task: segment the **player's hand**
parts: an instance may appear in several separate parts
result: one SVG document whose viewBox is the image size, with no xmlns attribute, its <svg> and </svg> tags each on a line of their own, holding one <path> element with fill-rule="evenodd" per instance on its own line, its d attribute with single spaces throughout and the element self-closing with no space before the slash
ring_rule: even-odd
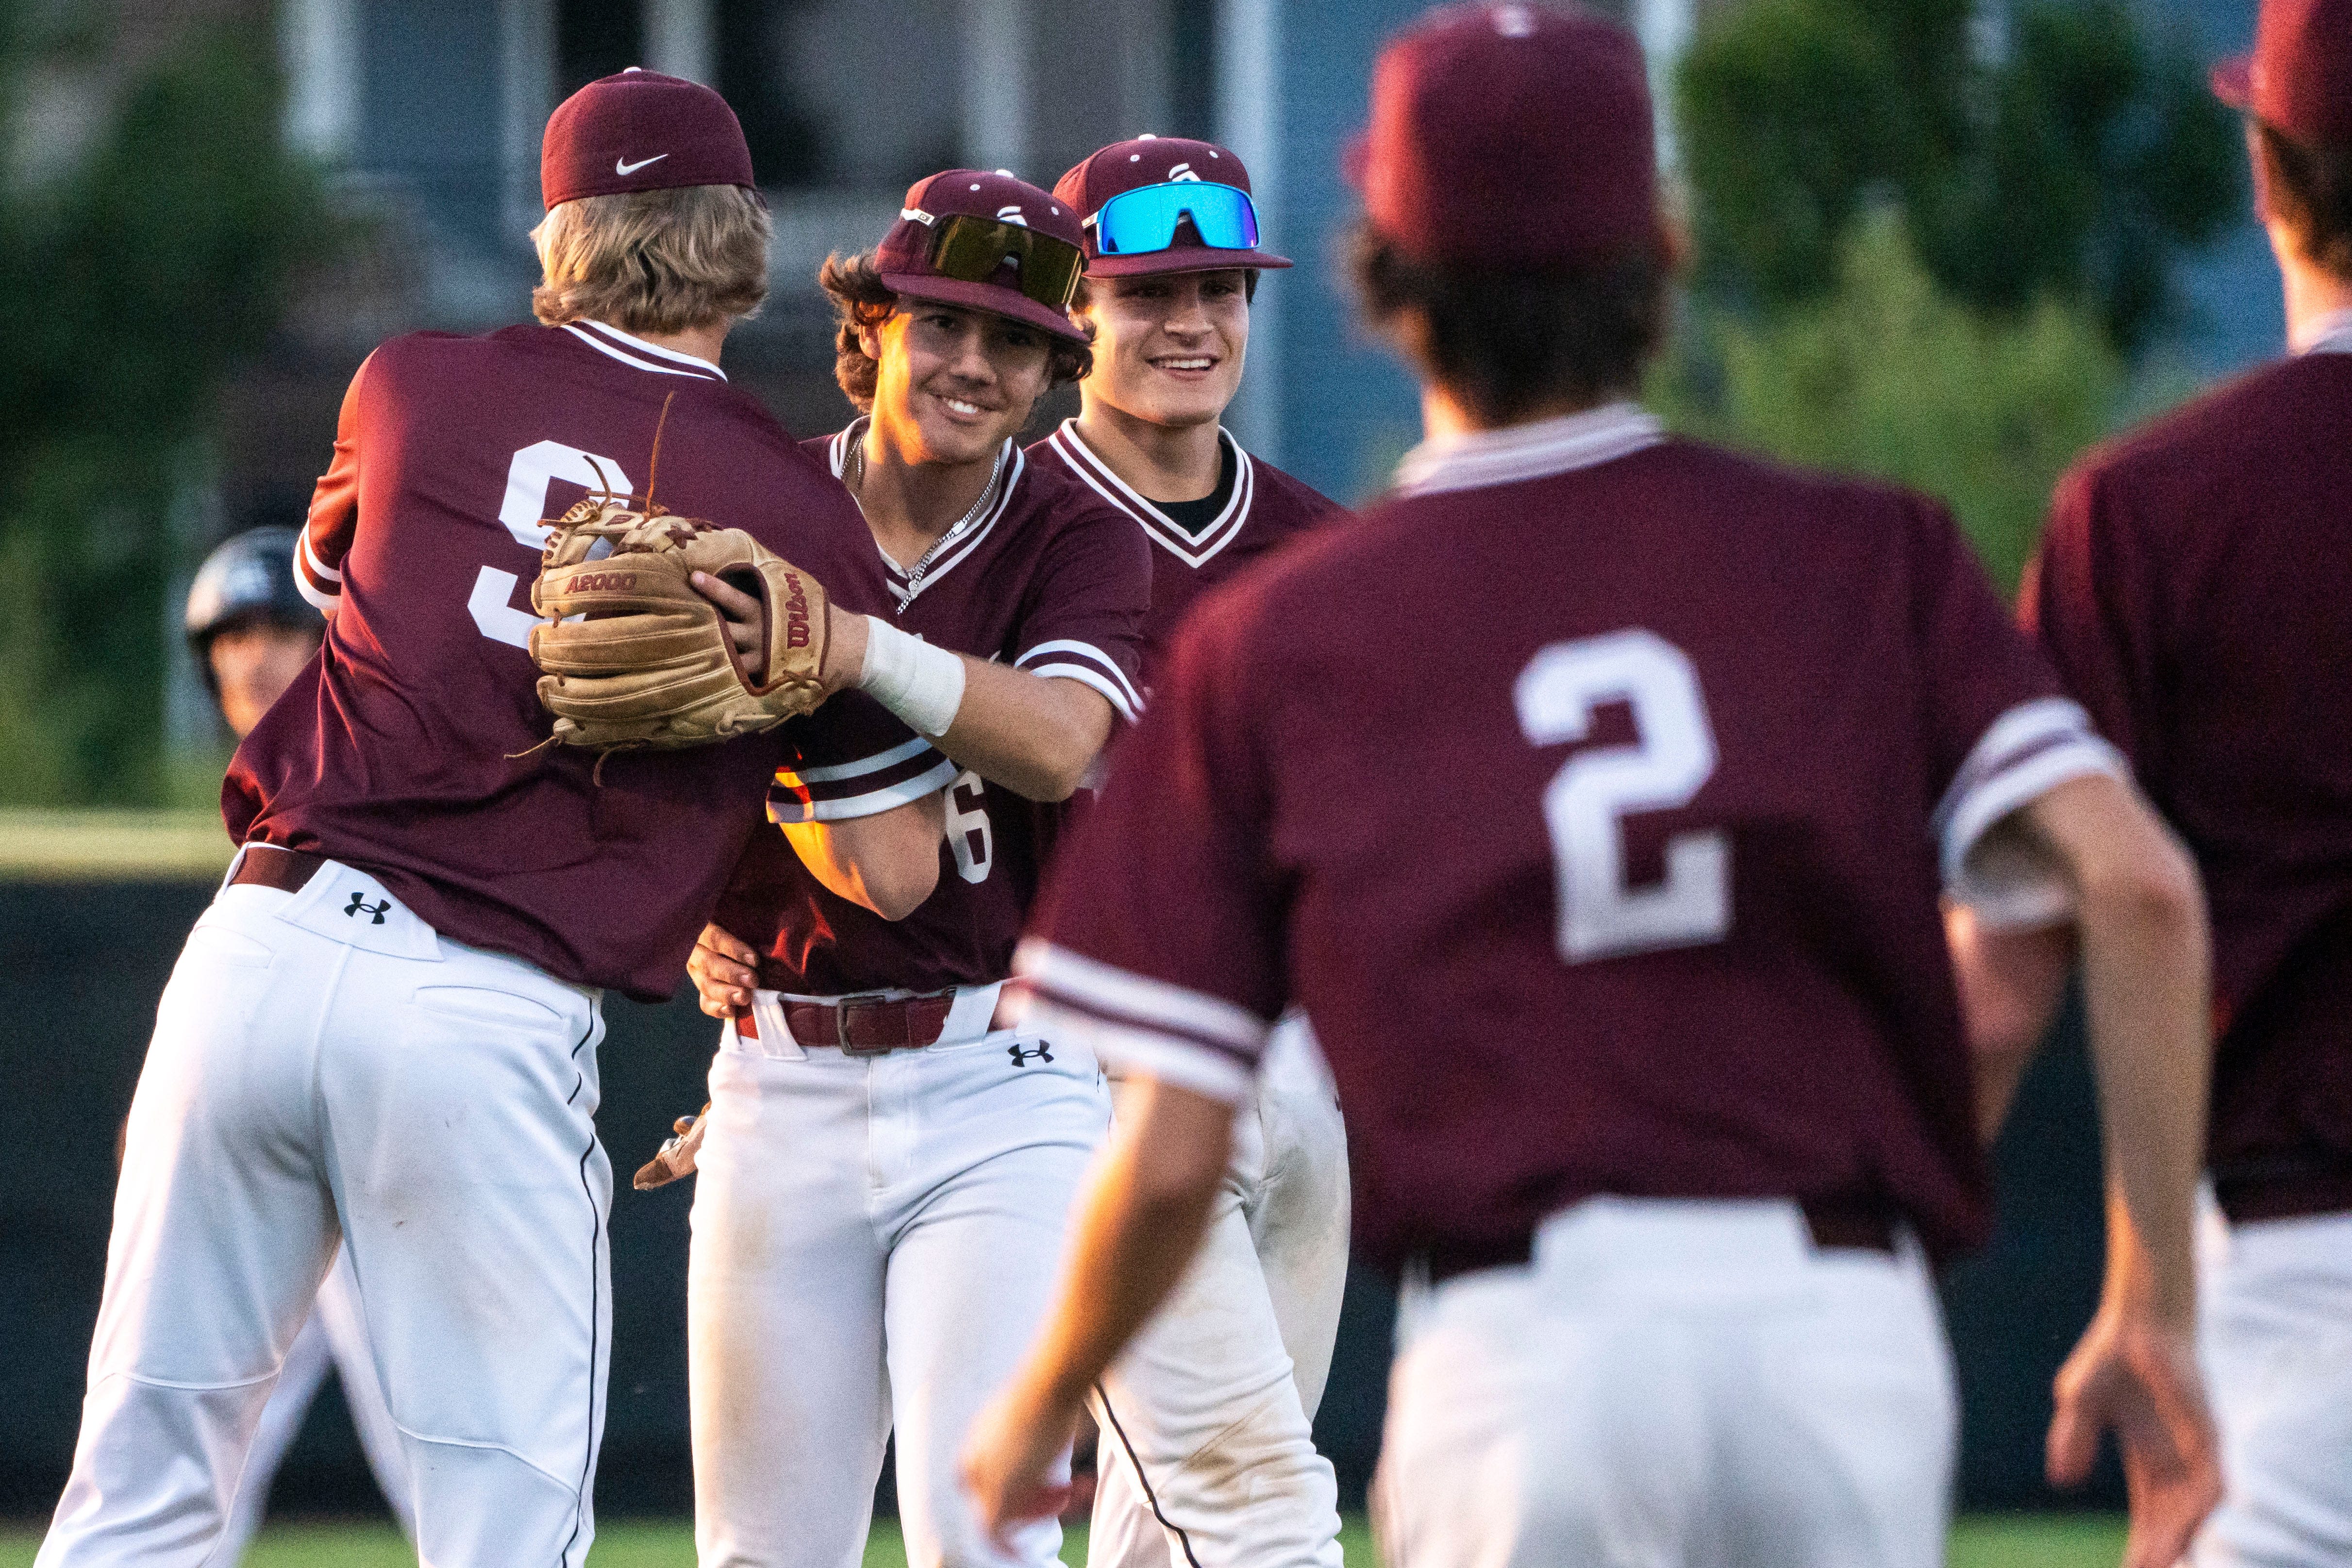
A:
<svg viewBox="0 0 2352 1568">
<path fill-rule="evenodd" d="M 765 610 L 761 599 L 739 590 L 702 571 L 691 574 L 691 586 L 717 607 L 749 677 L 755 682 L 764 679 L 766 650 Z"/>
<path fill-rule="evenodd" d="M 751 1005 L 758 981 L 759 954 L 749 945 L 714 923 L 705 927 L 688 961 L 688 971 L 696 987 L 700 1009 L 715 1018 L 731 1019 Z"/>
<path fill-rule="evenodd" d="M 2122 1568 L 2172 1568 L 2222 1494 L 2216 1436 L 2199 1373 L 2192 1330 L 2110 1304 L 2104 1306 L 2055 1379 L 2056 1407 L 2047 1443 L 2047 1474 L 2053 1486 L 2073 1487 L 2088 1479 L 2103 1434 L 2112 1429 L 2118 1438 L 2127 1483 L 2130 1525 Z"/>
<path fill-rule="evenodd" d="M 1024 1523 L 1057 1515 L 1069 1504 L 1073 1488 L 1067 1480 L 1050 1481 L 1072 1442 L 1083 1410 L 1080 1402 L 1033 1388 L 1024 1380 L 1005 1390 L 979 1415 L 967 1437 L 960 1463 L 961 1482 L 972 1501 L 981 1525 L 1001 1550 L 1010 1553 L 1009 1531 Z"/>
</svg>

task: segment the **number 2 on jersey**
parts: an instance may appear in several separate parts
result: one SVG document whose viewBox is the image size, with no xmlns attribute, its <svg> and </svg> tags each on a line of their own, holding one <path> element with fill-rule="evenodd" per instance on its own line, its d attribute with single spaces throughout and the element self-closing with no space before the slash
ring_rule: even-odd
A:
<svg viewBox="0 0 2352 1568">
<path fill-rule="evenodd" d="M 1728 933 L 1730 914 L 1728 841 L 1720 829 L 1680 833 L 1666 842 L 1664 881 L 1638 889 L 1628 885 L 1623 817 L 1635 813 L 1677 808 L 1691 801 L 1716 770 L 1716 744 L 1695 671 L 1683 651 L 1646 630 L 1630 629 L 1605 636 L 1549 645 L 1538 652 L 1515 683 L 1515 704 L 1524 737 L 1534 746 L 1556 745 L 1585 739 L 1596 709 L 1615 700 L 1630 704 L 1640 739 L 1635 744 L 1580 751 L 1563 764 L 1544 791 L 1543 810 L 1553 851 L 1559 895 L 1558 947 L 1568 963 L 1717 942 Z"/>
</svg>

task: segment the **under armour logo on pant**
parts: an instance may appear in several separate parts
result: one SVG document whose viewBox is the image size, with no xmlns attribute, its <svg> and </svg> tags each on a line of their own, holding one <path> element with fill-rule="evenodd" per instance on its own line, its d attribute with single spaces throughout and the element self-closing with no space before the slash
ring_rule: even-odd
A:
<svg viewBox="0 0 2352 1568">
<path fill-rule="evenodd" d="M 391 906 L 388 899 L 370 905 L 363 891 L 353 891 L 351 896 L 351 902 L 342 912 L 348 917 L 355 917 L 363 912 L 373 916 L 373 924 L 381 925 L 385 923 L 384 915 Z"/>
<path fill-rule="evenodd" d="M 1054 1059 L 1048 1044 L 1042 1042 L 1037 1047 L 1026 1050 L 1017 1043 L 1008 1047 L 1008 1054 L 1016 1067 L 1025 1068 L 1029 1059 L 1038 1059 L 1050 1064 Z"/>
</svg>

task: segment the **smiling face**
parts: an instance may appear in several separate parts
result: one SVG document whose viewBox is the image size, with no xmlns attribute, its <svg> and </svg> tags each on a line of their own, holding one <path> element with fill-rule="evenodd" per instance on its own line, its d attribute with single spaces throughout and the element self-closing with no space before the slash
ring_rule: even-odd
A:
<svg viewBox="0 0 2352 1568">
<path fill-rule="evenodd" d="M 1024 428 L 1035 402 L 1049 386 L 1049 339 L 1037 329 L 988 312 L 908 299 L 880 326 L 860 329 L 861 347 L 877 364 L 872 418 L 884 437 L 918 462 L 952 465 L 992 460 L 1001 444 Z"/>
<path fill-rule="evenodd" d="M 1244 367 L 1250 321 L 1245 271 L 1235 269 L 1087 279 L 1084 319 L 1095 326 L 1095 369 L 1083 386 L 1088 400 L 1098 399 L 1132 417 L 1161 426 L 1185 426 L 1215 422 L 1236 393 Z"/>
</svg>

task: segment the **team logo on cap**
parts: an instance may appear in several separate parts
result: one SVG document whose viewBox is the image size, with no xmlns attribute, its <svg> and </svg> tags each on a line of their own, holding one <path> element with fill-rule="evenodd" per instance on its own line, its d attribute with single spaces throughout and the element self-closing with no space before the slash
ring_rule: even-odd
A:
<svg viewBox="0 0 2352 1568">
<path fill-rule="evenodd" d="M 1189 163 L 1180 163 L 1170 170 L 1166 177 L 1168 183 L 1189 181 L 1201 184 L 1202 176 L 1192 170 Z"/>
<path fill-rule="evenodd" d="M 1029 226 L 1021 208 L 1016 205 L 1008 205 L 1000 208 L 996 214 L 996 218 L 1000 222 L 1025 226 Z"/>
</svg>

